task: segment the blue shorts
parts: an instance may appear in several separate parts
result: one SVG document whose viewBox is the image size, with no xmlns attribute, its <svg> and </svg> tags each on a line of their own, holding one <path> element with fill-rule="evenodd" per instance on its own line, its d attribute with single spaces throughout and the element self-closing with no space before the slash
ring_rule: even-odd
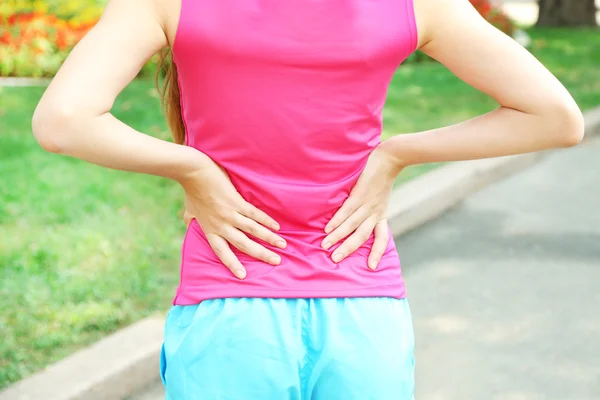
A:
<svg viewBox="0 0 600 400">
<path fill-rule="evenodd" d="M 203 301 L 200 305 L 186 306 L 173 306 L 167 317 L 161 363 L 161 375 L 166 388 L 166 399 L 171 400 L 397 400 L 412 400 L 414 395 L 414 339 L 410 310 L 407 299 L 371 298 L 286 299 L 231 298 Z"/>
</svg>

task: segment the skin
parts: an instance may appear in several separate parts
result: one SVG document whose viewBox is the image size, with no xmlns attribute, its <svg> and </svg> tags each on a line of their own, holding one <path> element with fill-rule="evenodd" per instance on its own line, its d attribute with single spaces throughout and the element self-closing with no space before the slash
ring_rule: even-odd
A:
<svg viewBox="0 0 600 400">
<path fill-rule="evenodd" d="M 48 151 L 79 158 L 105 167 L 166 177 L 179 182 L 186 193 L 186 221 L 196 217 L 217 257 L 241 280 L 245 277 L 245 269 L 230 249 L 229 243 L 246 254 L 274 265 L 280 264 L 280 257 L 249 238 L 248 233 L 280 248 L 285 248 L 285 240 L 276 233 L 279 227 L 276 221 L 244 200 L 235 189 L 224 170 L 198 150 L 160 140 L 136 131 L 111 115 L 110 111 L 117 96 L 153 54 L 174 42 L 181 4 L 171 0 L 110 0 L 100 21 L 73 50 L 43 95 L 33 117 L 33 132 L 40 145 Z M 324 229 L 327 234 L 321 245 L 327 249 L 348 236 L 332 255 L 334 261 L 339 262 L 363 244 L 374 230 L 375 239 L 369 259 L 369 267 L 375 269 L 385 249 L 388 239 L 386 210 L 395 177 L 406 166 L 423 163 L 464 160 L 508 155 L 576 145 L 583 138 L 583 117 L 574 100 L 556 78 L 525 49 L 483 20 L 467 0 L 414 0 L 420 49 L 443 64 L 466 83 L 494 98 L 500 106 L 495 111 L 459 124 L 423 132 L 399 135 L 382 143 L 373 151 L 363 172 L 348 198 Z"/>
</svg>

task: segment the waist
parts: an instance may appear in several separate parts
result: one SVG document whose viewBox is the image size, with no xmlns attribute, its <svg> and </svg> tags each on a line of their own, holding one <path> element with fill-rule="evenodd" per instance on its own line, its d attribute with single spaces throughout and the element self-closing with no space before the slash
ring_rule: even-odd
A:
<svg viewBox="0 0 600 400">
<path fill-rule="evenodd" d="M 319 246 L 324 234 L 314 231 L 284 231 L 280 234 L 287 240 L 289 246 L 285 250 L 273 249 L 283 258 L 279 266 L 272 266 L 249 256 L 233 248 L 234 252 L 247 270 L 247 277 L 243 280 L 237 279 L 219 260 L 210 247 L 199 225 L 194 220 L 186 233 L 182 251 L 181 280 L 174 303 L 181 305 L 194 304 L 210 298 L 239 297 L 280 297 L 284 298 L 315 297 L 369 297 L 374 296 L 402 298 L 404 294 L 404 285 L 401 272 L 400 262 L 391 233 L 386 250 L 377 269 L 372 272 L 366 264 L 373 240 L 373 236 L 355 252 L 337 265 L 330 259 L 331 250 L 324 250 Z"/>
<path fill-rule="evenodd" d="M 257 174 L 252 174 L 245 171 L 239 175 L 236 168 L 228 168 L 227 170 L 236 189 L 244 199 L 267 214 L 278 222 L 281 227 L 280 233 L 288 234 L 292 237 L 302 237 L 304 241 L 309 242 L 324 238 L 324 229 L 326 225 L 348 197 L 360 174 L 360 170 L 348 175 L 342 180 L 325 184 L 299 179 L 280 179 Z"/>
</svg>

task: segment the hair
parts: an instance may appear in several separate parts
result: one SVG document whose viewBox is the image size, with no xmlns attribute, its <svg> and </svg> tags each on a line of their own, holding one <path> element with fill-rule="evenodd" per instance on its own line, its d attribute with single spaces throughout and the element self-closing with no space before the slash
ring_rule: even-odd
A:
<svg viewBox="0 0 600 400">
<path fill-rule="evenodd" d="M 156 75 L 156 85 L 160 95 L 162 106 L 165 112 L 166 118 L 174 140 L 178 144 L 185 144 L 185 126 L 183 120 L 181 111 L 180 94 L 178 83 L 178 75 L 176 66 L 174 62 L 171 48 L 164 48 L 158 55 L 158 65 Z M 162 87 L 160 83 L 161 76 L 163 78 Z"/>
</svg>

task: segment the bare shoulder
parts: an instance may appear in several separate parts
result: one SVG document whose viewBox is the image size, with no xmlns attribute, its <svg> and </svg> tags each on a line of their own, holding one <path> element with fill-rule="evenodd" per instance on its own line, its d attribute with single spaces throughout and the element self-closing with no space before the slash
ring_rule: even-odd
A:
<svg viewBox="0 0 600 400">
<path fill-rule="evenodd" d="M 181 0 L 108 0 L 107 4 L 100 21 L 99 25 L 105 25 L 112 29 L 124 29 L 123 35 L 142 35 L 136 39 L 144 39 L 144 42 L 153 42 L 155 46 L 159 42 L 163 42 L 162 46 L 167 45 L 168 9 L 165 4 L 178 2 Z"/>
<path fill-rule="evenodd" d="M 421 48 L 440 35 L 451 33 L 447 31 L 462 24 L 466 24 L 475 28 L 479 26 L 485 25 L 485 22 L 471 4 L 469 0 L 413 0 L 416 22 L 419 34 L 419 39 L 418 48 Z"/>
</svg>

